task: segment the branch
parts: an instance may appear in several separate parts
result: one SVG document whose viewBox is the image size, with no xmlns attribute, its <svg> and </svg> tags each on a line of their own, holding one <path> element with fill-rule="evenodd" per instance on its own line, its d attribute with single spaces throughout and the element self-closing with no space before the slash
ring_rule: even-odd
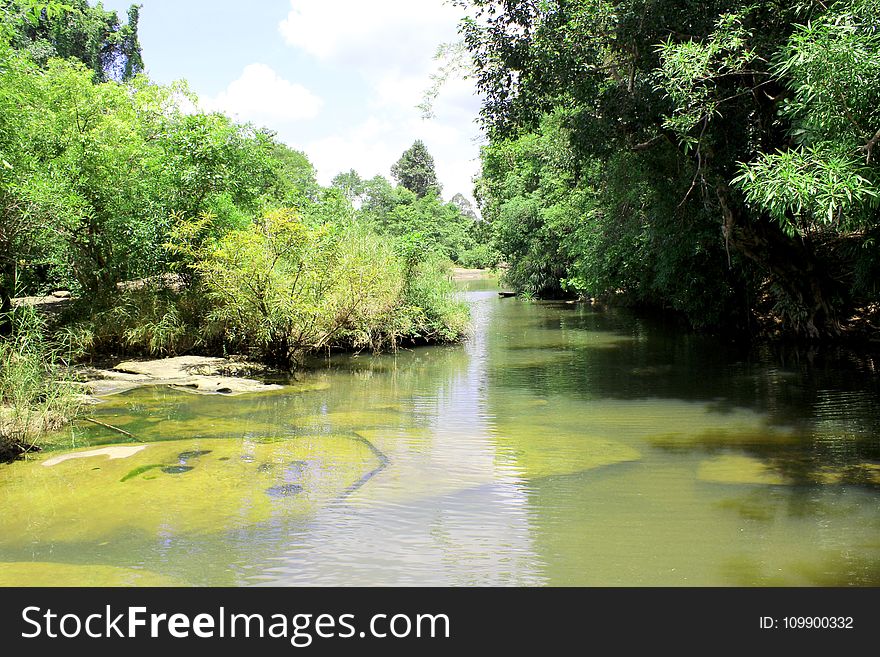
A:
<svg viewBox="0 0 880 657">
<path fill-rule="evenodd" d="M 649 140 L 648 141 L 633 145 L 630 149 L 630 151 L 635 152 L 639 152 L 647 150 L 651 148 L 664 139 L 666 135 L 658 135 Z"/>
<path fill-rule="evenodd" d="M 95 419 L 86 417 L 85 420 L 95 424 L 112 430 L 122 434 L 138 442 L 143 442 L 130 433 L 124 430 L 109 424 L 99 421 Z"/>
<path fill-rule="evenodd" d="M 866 152 L 866 165 L 870 164 L 871 159 L 872 155 L 872 151 L 874 147 L 880 140 L 880 130 L 878 130 L 873 137 L 869 140 L 867 144 L 858 150 Z"/>
</svg>

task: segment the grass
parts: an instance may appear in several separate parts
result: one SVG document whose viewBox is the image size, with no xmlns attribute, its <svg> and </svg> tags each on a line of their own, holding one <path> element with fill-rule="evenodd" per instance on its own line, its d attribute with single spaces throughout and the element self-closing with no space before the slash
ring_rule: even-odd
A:
<svg viewBox="0 0 880 657">
<path fill-rule="evenodd" d="M 75 387 L 67 377 L 63 346 L 48 339 L 46 321 L 34 308 L 24 307 L 13 310 L 11 335 L 0 338 L 0 460 L 9 460 L 19 455 L 39 448 L 40 439 L 48 433 L 60 429 L 79 413 L 81 404 Z"/>
</svg>

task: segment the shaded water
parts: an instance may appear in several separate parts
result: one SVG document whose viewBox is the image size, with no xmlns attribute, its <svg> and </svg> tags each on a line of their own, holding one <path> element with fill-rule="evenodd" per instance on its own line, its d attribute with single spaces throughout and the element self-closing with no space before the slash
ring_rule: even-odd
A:
<svg viewBox="0 0 880 657">
<path fill-rule="evenodd" d="M 151 444 L 119 453 L 58 452 L 0 468 L 0 584 L 67 583 L 241 585 L 880 585 L 880 388 L 874 360 L 839 351 L 807 355 L 770 349 L 746 351 L 715 338 L 691 336 L 621 312 L 598 312 L 586 306 L 499 299 L 490 280 L 466 283 L 475 334 L 464 346 L 427 348 L 379 357 L 334 356 L 280 392 L 235 397 L 201 396 L 164 388 L 145 388 L 107 399 L 90 414 Z M 77 448 L 126 438 L 99 426 L 84 424 L 62 440 Z"/>
</svg>

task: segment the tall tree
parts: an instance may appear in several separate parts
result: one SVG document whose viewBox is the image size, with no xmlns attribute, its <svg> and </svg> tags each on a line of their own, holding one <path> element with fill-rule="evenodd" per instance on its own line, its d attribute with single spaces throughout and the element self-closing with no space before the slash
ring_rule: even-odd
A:
<svg viewBox="0 0 880 657">
<path fill-rule="evenodd" d="M 416 140 L 411 147 L 404 152 L 400 158 L 391 168 L 392 175 L 398 184 L 413 192 L 420 198 L 425 196 L 432 191 L 439 197 L 441 190 L 441 186 L 437 179 L 435 169 L 434 160 L 421 140 Z"/>
<path fill-rule="evenodd" d="M 459 209 L 462 215 L 474 221 L 479 220 L 472 203 L 460 192 L 453 196 L 450 202 L 456 205 Z"/>
<path fill-rule="evenodd" d="M 290 207 L 300 207 L 317 200 L 319 196 L 320 186 L 317 181 L 315 168 L 304 153 L 275 140 L 271 146 L 271 160 L 276 173 L 276 188 L 273 192 L 274 197 L 283 205 Z"/>
<path fill-rule="evenodd" d="M 93 7 L 85 0 L 67 0 L 63 2 L 35 2 L 31 0 L 3 0 L 2 12 L 14 23 L 13 47 L 29 51 L 36 62 L 44 66 L 50 57 L 75 58 L 91 69 L 97 82 L 111 80 L 122 81 L 130 79 L 144 68 L 138 34 L 140 5 L 131 5 L 127 12 L 127 22 L 123 23 L 116 12 L 105 10 L 100 3 Z"/>
<path fill-rule="evenodd" d="M 347 172 L 341 172 L 334 177 L 331 182 L 331 186 L 340 190 L 350 203 L 354 203 L 362 198 L 366 190 L 366 183 L 354 169 L 351 169 Z"/>
</svg>

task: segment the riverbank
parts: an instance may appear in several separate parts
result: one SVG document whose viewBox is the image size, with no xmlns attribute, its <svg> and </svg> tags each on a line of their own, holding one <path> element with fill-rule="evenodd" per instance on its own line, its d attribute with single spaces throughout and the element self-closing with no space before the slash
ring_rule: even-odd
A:
<svg viewBox="0 0 880 657">
<path fill-rule="evenodd" d="M 465 337 L 469 323 L 467 307 L 454 297 L 454 281 L 473 280 L 487 275 L 482 269 L 452 269 L 440 261 L 425 260 L 405 274 L 390 263 L 385 269 L 396 273 L 392 280 L 379 281 L 374 270 L 366 282 L 360 278 L 336 292 L 314 299 L 283 292 L 278 281 L 264 289 L 272 303 L 262 303 L 257 289 L 218 298 L 218 290 L 203 282 L 189 288 L 160 281 L 121 285 L 113 296 L 88 302 L 61 290 L 50 295 L 16 299 L 13 336 L 0 341 L 4 378 L 0 386 L 0 454 L 5 460 L 39 448 L 41 437 L 79 416 L 82 407 L 99 402 L 102 397 L 146 386 L 165 386 L 201 395 L 235 395 L 277 390 L 281 387 L 251 377 L 303 368 L 306 357 L 333 351 L 393 351 L 402 345 L 455 343 Z"/>
<path fill-rule="evenodd" d="M 468 268 L 454 267 L 452 271 L 452 277 L 454 281 L 462 281 L 475 280 L 485 278 L 489 278 L 497 275 L 493 270 L 483 269 L 472 269 Z"/>
</svg>

